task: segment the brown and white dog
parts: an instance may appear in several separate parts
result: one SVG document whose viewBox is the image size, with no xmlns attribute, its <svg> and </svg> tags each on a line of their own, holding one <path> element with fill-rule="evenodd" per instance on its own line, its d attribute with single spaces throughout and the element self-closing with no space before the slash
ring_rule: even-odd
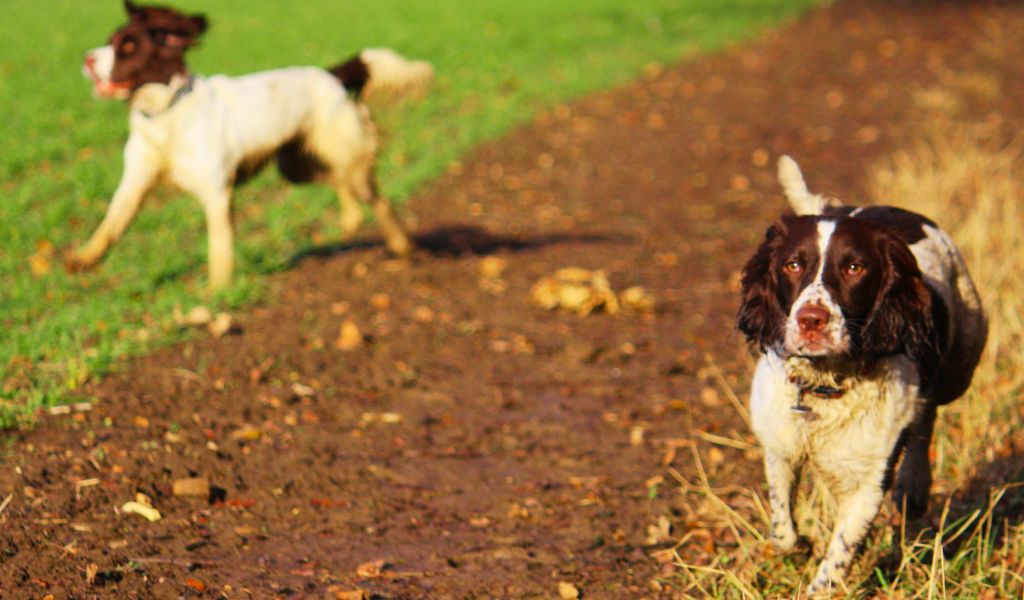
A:
<svg viewBox="0 0 1024 600">
<path fill-rule="evenodd" d="M 877 511 L 901 453 L 902 461 L 894 486 L 894 498 L 913 517 L 925 511 L 931 482 L 929 449 L 937 407 L 957 399 L 967 390 L 987 337 L 987 321 L 978 295 L 960 253 L 948 235 L 923 216 L 893 207 L 852 208 L 809 192 L 796 162 L 784 156 L 779 163 L 779 178 L 796 216 L 787 216 L 768 230 L 764 241 L 743 269 L 739 328 L 762 352 L 754 376 L 750 402 L 753 429 L 764 449 L 771 510 L 771 541 L 782 551 L 793 549 L 798 540 L 791 509 L 799 468 L 810 461 L 838 501 L 837 518 L 828 548 L 808 591 L 825 593 L 840 581 Z"/>
<path fill-rule="evenodd" d="M 379 142 L 367 109 L 358 99 L 372 89 L 400 94 L 421 89 L 431 81 L 433 70 L 427 62 L 407 60 L 387 49 L 368 49 L 330 70 L 313 67 L 284 68 L 238 77 L 199 77 L 188 72 L 183 55 L 208 28 L 203 15 L 187 15 L 162 6 L 139 6 L 126 0 L 129 22 L 114 32 L 107 45 L 88 51 L 83 69 L 98 97 L 129 100 L 130 134 L 124 150 L 124 171 L 106 215 L 88 243 L 68 257 L 67 264 L 71 270 L 94 265 L 131 222 L 146 192 L 161 178 L 198 197 L 205 211 L 208 231 L 210 287 L 217 289 L 229 284 L 234 264 L 230 204 L 233 188 L 273 159 L 286 179 L 296 183 L 318 181 L 332 186 L 340 199 L 342 232 L 351 236 L 362 222 L 361 201 L 370 203 L 392 254 L 407 255 L 412 246 L 386 199 L 379 197 L 373 171 Z"/>
</svg>

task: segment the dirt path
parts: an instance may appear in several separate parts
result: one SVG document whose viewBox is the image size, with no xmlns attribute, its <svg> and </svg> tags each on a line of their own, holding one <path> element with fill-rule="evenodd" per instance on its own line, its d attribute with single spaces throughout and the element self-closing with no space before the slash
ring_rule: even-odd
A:
<svg viewBox="0 0 1024 600">
<path fill-rule="evenodd" d="M 0 493 L 13 499 L 0 516 L 0 587 L 3 597 L 311 597 L 358 589 L 382 598 L 555 598 L 559 581 L 572 582 L 589 598 L 657 597 L 649 584 L 661 568 L 649 555 L 648 528 L 666 516 L 675 536 L 687 526 L 667 465 L 689 474 L 694 466 L 686 442 L 697 441 L 717 482 L 761 486 L 757 453 L 710 446 L 697 432 L 751 440 L 736 412 L 724 399 L 700 393 L 711 385 L 707 357 L 741 390 L 745 384 L 747 358 L 733 324 L 738 268 L 782 206 L 772 171 L 780 152 L 798 156 L 816 189 L 855 199 L 867 162 L 904 141 L 924 114 L 913 95 L 955 72 L 997 72 L 1002 94 L 963 108 L 982 119 L 996 113 L 1021 130 L 1022 47 L 986 49 L 990 28 L 1023 22 L 1024 8 L 968 4 L 844 1 L 758 42 L 685 65 L 652 71 L 642 82 L 556 109 L 529 126 L 476 152 L 412 201 L 423 252 L 411 262 L 391 262 L 377 244 L 307 256 L 279 279 L 280 301 L 239 316 L 241 332 L 218 339 L 204 338 L 132 362 L 88 391 L 100 400 L 90 412 L 45 418 L 5 450 Z M 582 316 L 541 310 L 528 302 L 529 289 L 540 277 L 568 265 L 605 270 L 616 290 L 641 284 L 657 299 L 654 313 Z M 193 475 L 209 478 L 219 502 L 174 497 L 172 481 Z M 156 523 L 114 512 L 138 492 L 147 494 L 164 517 Z M 335 347 L 342 323 L 350 318 L 368 340 L 348 352 Z M 499 278 L 481 275 L 503 261 Z M 368 563 L 384 561 L 379 577 Z"/>
</svg>

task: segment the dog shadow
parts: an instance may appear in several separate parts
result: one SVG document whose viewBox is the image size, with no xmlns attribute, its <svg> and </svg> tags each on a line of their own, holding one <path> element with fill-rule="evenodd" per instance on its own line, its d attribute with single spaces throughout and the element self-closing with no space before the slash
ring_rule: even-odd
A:
<svg viewBox="0 0 1024 600">
<path fill-rule="evenodd" d="M 936 547 L 940 548 L 944 559 L 951 559 L 967 544 L 976 544 L 979 536 L 983 536 L 982 547 L 990 549 L 1002 548 L 1007 535 L 1024 521 L 1024 451 L 1016 450 L 987 464 L 964 487 L 950 497 L 933 496 L 928 515 L 905 525 L 905 541 L 919 549 L 915 553 L 923 564 L 930 564 Z M 883 591 L 879 579 L 890 582 L 895 579 L 905 558 L 901 544 L 896 543 L 891 551 L 879 558 L 874 567 L 859 589 L 866 592 Z M 936 546 L 941 520 L 944 539 Z M 966 531 L 950 539 L 964 525 Z M 949 504 L 948 513 L 942 519 L 947 500 Z"/>
<path fill-rule="evenodd" d="M 448 224 L 410 235 L 416 247 L 416 254 L 439 258 L 457 258 L 465 256 L 485 256 L 502 251 L 519 252 L 528 251 L 554 245 L 573 243 L 592 244 L 615 243 L 629 243 L 630 237 L 620 234 L 587 233 L 547 234 L 537 236 L 496 234 L 476 225 Z M 325 258 L 384 247 L 383 239 L 372 238 L 322 245 L 302 250 L 297 253 L 288 261 L 287 268 L 291 268 L 310 258 Z"/>
</svg>

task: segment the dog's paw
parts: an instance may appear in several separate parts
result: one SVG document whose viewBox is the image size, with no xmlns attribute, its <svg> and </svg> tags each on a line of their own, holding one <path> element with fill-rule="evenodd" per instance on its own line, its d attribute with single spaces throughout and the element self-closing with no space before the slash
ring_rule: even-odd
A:
<svg viewBox="0 0 1024 600">
<path fill-rule="evenodd" d="M 409 258 L 413 253 L 416 248 L 410 240 L 404 236 L 400 237 L 395 236 L 387 239 L 386 242 L 386 246 L 391 255 L 397 258 Z"/>
<path fill-rule="evenodd" d="M 900 470 L 893 489 L 893 499 L 898 510 L 905 511 L 905 519 L 914 520 L 924 515 L 928 507 L 931 476 L 929 469 L 910 469 L 905 466 Z"/>
<path fill-rule="evenodd" d="M 63 263 L 65 271 L 69 273 L 76 273 L 90 270 L 95 267 L 96 261 L 89 260 L 74 252 L 69 252 L 64 255 Z"/>
<path fill-rule="evenodd" d="M 788 542 L 784 547 L 774 539 L 771 540 L 773 552 L 775 556 L 800 564 L 804 563 L 813 555 L 813 545 L 809 539 L 803 536 L 794 536 L 793 540 Z"/>
</svg>

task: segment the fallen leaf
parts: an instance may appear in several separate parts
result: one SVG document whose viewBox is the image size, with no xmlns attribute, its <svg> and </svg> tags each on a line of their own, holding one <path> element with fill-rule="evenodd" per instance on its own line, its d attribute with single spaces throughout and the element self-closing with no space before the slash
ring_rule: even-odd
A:
<svg viewBox="0 0 1024 600">
<path fill-rule="evenodd" d="M 381 576 L 385 562 L 384 560 L 380 559 L 364 563 L 357 566 L 356 571 L 357 576 L 363 578 L 376 578 Z"/>
<path fill-rule="evenodd" d="M 713 466 L 719 466 L 725 462 L 725 457 L 724 452 L 720 449 L 716 447 L 712 447 L 707 450 L 707 458 L 709 463 Z"/>
<path fill-rule="evenodd" d="M 48 274 L 52 271 L 52 265 L 48 256 L 41 255 L 38 252 L 30 256 L 29 261 L 30 271 L 34 277 L 42 277 Z"/>
<path fill-rule="evenodd" d="M 643 313 L 650 312 L 654 309 L 655 303 L 654 298 L 648 293 L 644 287 L 639 286 L 635 286 L 625 289 L 619 296 L 619 300 L 623 307 L 631 311 Z"/>
<path fill-rule="evenodd" d="M 98 574 L 98 565 L 94 563 L 90 563 L 86 568 L 86 579 L 87 585 L 93 585 L 95 581 Z"/>
<path fill-rule="evenodd" d="M 259 533 L 259 530 L 253 527 L 247 526 L 240 526 L 233 529 L 235 534 L 241 537 L 249 537 Z"/>
<path fill-rule="evenodd" d="M 261 437 L 262 433 L 260 430 L 250 425 L 247 424 L 234 431 L 229 435 L 230 439 L 236 441 L 253 441 L 257 440 Z"/>
<path fill-rule="evenodd" d="M 647 526 L 647 536 L 645 540 L 645 545 L 652 545 L 664 542 L 670 539 L 671 524 L 666 516 L 661 514 L 655 524 Z"/>
<path fill-rule="evenodd" d="M 152 522 L 159 521 L 162 517 L 159 511 L 151 506 L 135 501 L 131 501 L 121 505 L 121 512 L 128 514 L 137 514 Z"/>
<path fill-rule="evenodd" d="M 196 579 L 192 578 L 188 578 L 184 581 L 186 585 L 191 588 L 198 592 L 204 592 L 206 589 L 206 585 L 202 582 Z"/>
<path fill-rule="evenodd" d="M 714 388 L 708 387 L 703 387 L 700 393 L 701 402 L 706 406 L 711 407 L 717 407 L 721 405 L 721 399 L 719 393 Z"/>
<path fill-rule="evenodd" d="M 364 341 L 363 335 L 355 321 L 351 319 L 348 319 L 341 324 L 339 336 L 334 345 L 339 349 L 345 351 L 349 351 L 361 347 Z"/>
<path fill-rule="evenodd" d="M 604 272 L 599 270 L 594 271 L 572 267 L 557 270 L 554 274 L 542 278 L 531 288 L 530 295 L 535 304 L 548 310 L 559 308 L 573 311 L 582 316 L 588 315 L 597 309 L 601 309 L 610 314 L 618 313 L 620 307 L 619 302 Z"/>
<path fill-rule="evenodd" d="M 371 305 L 378 310 L 387 310 L 391 305 L 391 300 L 388 294 L 384 293 L 376 293 L 371 296 L 370 301 Z"/>
<path fill-rule="evenodd" d="M 312 387 L 298 382 L 294 382 L 291 387 L 291 390 L 294 396 L 300 398 L 306 398 L 316 396 L 316 391 Z"/>
<path fill-rule="evenodd" d="M 494 256 L 486 256 L 480 260 L 479 265 L 480 274 L 486 278 L 495 279 L 500 278 L 506 269 L 508 263 L 506 259 Z"/>
<path fill-rule="evenodd" d="M 574 600 L 579 599 L 580 593 L 577 587 L 571 583 L 567 582 L 558 582 L 558 589 L 559 597 L 563 600 Z"/>
<path fill-rule="evenodd" d="M 417 306 L 412 313 L 413 320 L 419 323 L 429 323 L 434 320 L 435 314 L 433 310 L 425 306 Z"/>
<path fill-rule="evenodd" d="M 341 586 L 330 586 L 328 589 L 328 593 L 333 595 L 336 600 L 366 600 L 366 593 L 362 590 L 341 589 Z"/>
<path fill-rule="evenodd" d="M 173 482 L 172 492 L 174 496 L 188 496 L 208 498 L 210 494 L 210 486 L 209 481 L 205 478 L 181 478 Z"/>
</svg>

